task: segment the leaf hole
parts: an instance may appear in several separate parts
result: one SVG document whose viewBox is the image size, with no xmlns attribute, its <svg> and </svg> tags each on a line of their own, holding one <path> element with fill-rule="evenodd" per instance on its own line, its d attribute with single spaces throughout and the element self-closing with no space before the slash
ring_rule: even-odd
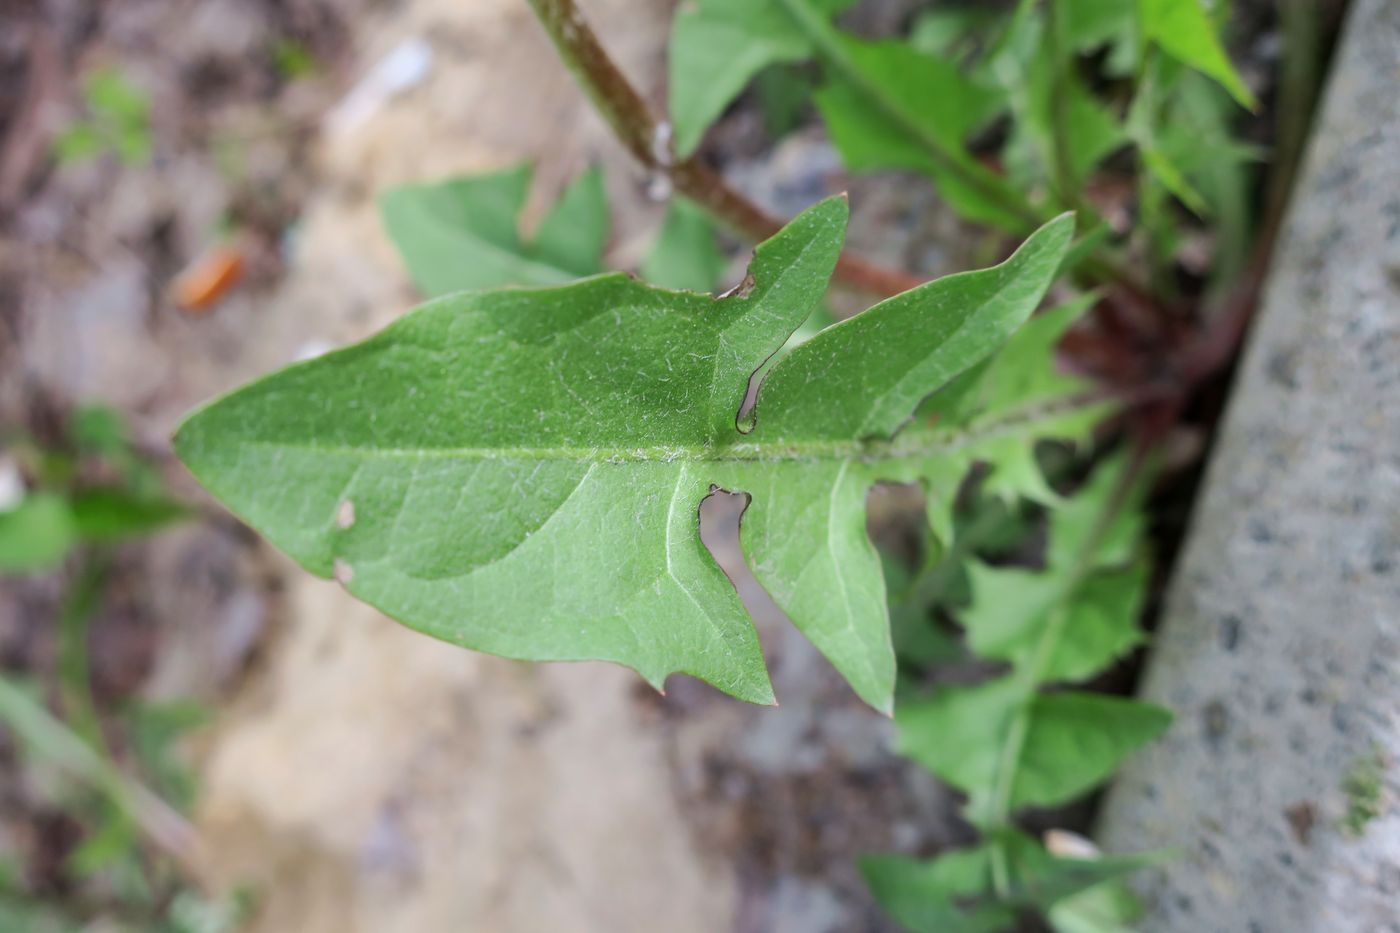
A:
<svg viewBox="0 0 1400 933">
<path fill-rule="evenodd" d="M 749 493 L 729 491 L 717 485 L 710 485 L 710 494 L 701 501 L 698 512 L 701 541 L 735 589 L 760 632 L 787 623 L 787 617 L 759 582 L 746 561 L 741 544 L 742 519 L 751 501 Z"/>
</svg>

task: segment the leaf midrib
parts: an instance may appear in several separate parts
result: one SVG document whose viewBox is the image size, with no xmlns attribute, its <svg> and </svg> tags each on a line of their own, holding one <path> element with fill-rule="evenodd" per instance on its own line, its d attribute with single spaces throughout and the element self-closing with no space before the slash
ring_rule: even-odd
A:
<svg viewBox="0 0 1400 933">
<path fill-rule="evenodd" d="M 322 445 L 251 438 L 238 442 L 245 446 L 291 450 L 333 456 L 413 460 L 445 459 L 456 460 L 558 461 L 588 465 L 600 463 L 615 464 L 650 462 L 745 462 L 758 463 L 832 461 L 882 462 L 915 459 L 958 450 L 991 438 L 1010 434 L 1034 422 L 1104 402 L 1103 397 L 1095 394 L 1028 407 L 958 432 L 940 428 L 936 425 L 906 428 L 892 439 L 873 438 L 841 441 L 821 440 L 764 444 L 741 442 L 719 445 L 655 445 L 642 447 L 573 445 L 518 447 L 451 447 L 435 448 L 363 447 L 348 445 Z"/>
</svg>

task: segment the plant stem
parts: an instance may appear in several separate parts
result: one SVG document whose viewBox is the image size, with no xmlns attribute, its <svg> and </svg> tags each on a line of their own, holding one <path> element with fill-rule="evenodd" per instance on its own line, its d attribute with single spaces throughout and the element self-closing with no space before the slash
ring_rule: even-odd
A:
<svg viewBox="0 0 1400 933">
<path fill-rule="evenodd" d="M 672 186 L 724 224 L 747 238 L 763 240 L 777 232 L 784 223 L 736 190 L 694 156 L 676 161 L 671 150 L 668 125 L 661 123 L 643 98 L 606 52 L 573 0 L 528 0 L 535 13 L 565 63 L 597 109 L 632 156 L 645 167 L 666 177 Z M 874 264 L 845 252 L 838 261 L 834 276 L 850 285 L 882 295 L 895 295 L 924 283 L 924 278 Z"/>
</svg>

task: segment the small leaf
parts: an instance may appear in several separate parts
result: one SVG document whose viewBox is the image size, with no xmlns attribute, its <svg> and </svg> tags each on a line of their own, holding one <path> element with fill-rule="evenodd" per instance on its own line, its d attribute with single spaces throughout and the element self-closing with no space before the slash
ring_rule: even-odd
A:
<svg viewBox="0 0 1400 933">
<path fill-rule="evenodd" d="M 1134 925 L 1143 913 L 1139 900 L 1122 881 L 1111 881 L 1096 885 L 1057 903 L 1050 909 L 1048 918 L 1056 933 L 1134 933 Z"/>
<path fill-rule="evenodd" d="M 1139 148 L 1139 152 L 1145 166 L 1163 187 L 1199 217 L 1209 217 L 1209 209 L 1204 199 L 1170 157 L 1162 150 L 1148 146 Z"/>
<path fill-rule="evenodd" d="M 66 499 L 54 493 L 34 492 L 25 497 L 14 509 L 0 512 L 0 574 L 37 572 L 53 568 L 60 564 L 78 541 L 72 512 Z"/>
<path fill-rule="evenodd" d="M 669 47 L 670 111 L 677 155 L 683 158 L 693 153 L 707 129 L 760 71 L 774 64 L 800 62 L 816 53 L 811 40 L 789 13 L 784 0 L 693 0 L 682 5 L 674 21 Z M 855 0 L 802 0 L 828 16 L 850 5 Z"/>
<path fill-rule="evenodd" d="M 1144 36 L 1149 42 L 1154 42 L 1176 59 L 1218 81 L 1244 108 L 1257 109 L 1257 100 L 1234 69 L 1200 0 L 1138 0 Z"/>
<path fill-rule="evenodd" d="M 1025 689 L 1007 677 L 972 686 L 961 686 L 942 689 L 926 700 L 905 703 L 896 714 L 898 733 L 896 750 L 924 766 L 950 785 L 969 794 L 968 810 L 976 821 L 988 811 L 1001 766 L 1001 748 L 1010 729 L 1012 720 L 1025 700 Z"/>
<path fill-rule="evenodd" d="M 1030 725 L 1010 801 L 1013 808 L 1055 806 L 1077 798 L 1108 778 L 1129 754 L 1163 734 L 1172 720 L 1171 713 L 1164 708 L 1095 693 L 1066 691 L 1039 695 L 1032 703 Z"/>
<path fill-rule="evenodd" d="M 905 704 L 898 714 L 899 750 L 970 796 L 968 811 L 973 822 L 985 822 L 998 787 L 1008 778 L 1003 769 L 1013 767 L 1008 802 L 1012 810 L 1030 806 L 1054 806 L 1073 800 L 1106 779 L 1126 756 L 1163 733 L 1172 718 L 1167 710 L 1129 700 L 1084 692 L 1058 692 L 1025 698 L 1025 691 L 1011 676 L 971 687 L 947 688 L 926 701 Z M 1003 747 L 1022 708 L 1028 720 L 1023 745 L 1013 761 L 1005 762 Z"/>
<path fill-rule="evenodd" d="M 715 228 L 704 212 L 688 200 L 678 197 L 672 201 L 655 245 L 640 269 L 646 280 L 662 287 L 708 294 L 714 291 L 729 262 L 716 244 Z"/>
<path fill-rule="evenodd" d="M 1101 161 L 1128 143 L 1128 136 L 1112 113 L 1087 90 L 1070 69 L 1057 80 L 1056 69 L 1066 67 L 1052 56 L 1053 45 L 1040 34 L 1045 29 L 1038 17 L 1027 21 L 1025 28 L 1036 30 L 1035 50 L 1027 62 L 1003 63 L 999 73 L 1007 86 L 1017 119 L 1006 156 L 1026 179 L 1025 185 L 1035 185 L 1053 178 L 1051 168 L 1057 161 L 1056 123 L 1064 119 L 1063 137 L 1067 150 L 1069 178 L 1078 190 Z"/>
<path fill-rule="evenodd" d="M 963 216 L 1008 230 L 1020 230 L 1025 222 L 992 193 L 1002 184 L 994 175 L 979 165 L 966 150 L 966 137 L 1006 108 L 1005 94 L 1000 89 L 965 76 L 954 65 L 897 42 L 865 42 L 836 33 L 832 41 L 844 52 L 843 69 L 828 68 L 827 83 L 815 97 L 832 139 L 848 168 L 856 172 L 900 168 L 923 172 L 933 180 L 941 196 Z M 928 144 L 915 134 L 926 134 L 947 150 L 947 157 L 962 169 L 956 172 L 930 155 Z M 983 180 L 981 187 L 967 182 L 969 177 Z"/>
<path fill-rule="evenodd" d="M 901 856 L 866 856 L 859 861 L 860 871 L 876 900 L 902 924 L 917 933 L 939 933 L 1001 931 L 1014 927 L 1018 908 L 1051 909 L 1163 859 L 1158 853 L 1076 859 L 1054 856 L 1032 837 L 1011 828 L 993 831 L 977 846 L 945 852 L 934 859 L 919 860 Z M 1006 862 L 1008 888 L 1001 899 L 993 895 L 993 861 L 999 856 Z"/>
<path fill-rule="evenodd" d="M 1038 658 L 1037 677 L 1043 682 L 1087 679 L 1142 640 L 1138 624 L 1148 579 L 1145 561 L 1132 562 L 1142 534 L 1142 523 L 1136 501 L 1146 484 L 1139 484 L 1137 495 L 1122 505 L 1105 529 L 1097 527 L 1126 465 L 1121 459 L 1099 467 L 1087 486 L 1050 515 L 1047 567 L 1039 571 L 1016 568 L 995 568 L 973 561 L 967 569 L 974 598 L 959 617 L 966 630 L 970 647 L 980 656 L 1026 667 Z M 1058 635 L 1047 645 L 1042 643 L 1050 626 L 1058 626 Z"/>
<path fill-rule="evenodd" d="M 416 285 L 430 298 L 458 291 L 514 285 L 560 284 L 600 271 L 601 247 L 607 236 L 608 217 L 596 168 L 575 182 L 543 224 L 535 243 L 523 242 L 517 224 L 529 188 L 531 172 L 527 165 L 508 170 L 433 184 L 405 186 L 387 191 L 379 201 L 386 230 L 403 258 Z"/>
<path fill-rule="evenodd" d="M 959 50 L 977 45 L 982 36 L 992 34 L 999 20 L 1003 18 L 1001 11 L 980 7 L 957 7 L 939 7 L 919 13 L 909 30 L 909 44 L 920 52 L 954 61 L 960 60 Z"/>
<path fill-rule="evenodd" d="M 995 903 L 989 895 L 991 847 L 984 845 L 967 849 L 951 851 L 929 861 L 894 855 L 863 856 L 857 865 L 875 900 L 904 927 L 915 933 L 998 933 L 1016 924 L 1016 911 L 1012 905 Z"/>
<path fill-rule="evenodd" d="M 86 490 L 74 495 L 71 504 L 73 527 L 80 538 L 87 541 L 110 541 L 148 534 L 187 517 L 189 513 L 182 505 L 167 499 L 137 496 L 123 489 L 104 487 Z"/>
<path fill-rule="evenodd" d="M 1100 887 L 1151 866 L 1159 864 L 1167 858 L 1166 852 L 1155 852 L 1127 855 L 1102 855 L 1091 857 L 1070 857 L 1053 855 L 1037 840 L 1016 830 L 1001 830 L 992 835 L 993 844 L 1001 845 L 1007 854 L 1012 876 L 1012 899 L 1045 911 L 1088 890 Z"/>
<path fill-rule="evenodd" d="M 537 260 L 581 277 L 600 272 L 603 267 L 603 255 L 609 233 L 607 196 L 601 167 L 593 166 L 581 174 L 563 193 L 541 224 L 531 245 L 530 254 Z"/>
<path fill-rule="evenodd" d="M 1093 676 L 1143 642 L 1144 637 L 1137 623 L 1141 617 L 1147 589 L 1148 573 L 1146 562 L 1140 562 L 1122 571 L 1096 574 L 1082 583 L 1066 607 L 1065 637 L 1059 641 L 1046 663 L 1045 675 L 1046 681 L 1079 681 Z"/>
<path fill-rule="evenodd" d="M 1065 19 L 1065 31 L 1073 49 L 1082 52 L 1090 51 L 1107 44 L 1127 40 L 1136 28 L 1137 19 L 1134 4 L 1131 0 L 1061 0 L 1055 6 L 1062 8 Z"/>
<path fill-rule="evenodd" d="M 111 122 L 113 126 L 123 128 L 144 128 L 150 109 L 150 97 L 118 70 L 111 68 L 100 68 L 87 75 L 83 83 L 83 94 L 86 105 L 94 114 Z"/>
<path fill-rule="evenodd" d="M 1082 403 L 1093 385 L 1085 378 L 1063 372 L 1055 351 L 1062 336 L 1097 298 L 1087 294 L 1034 317 L 1013 335 L 1004 349 L 985 365 L 968 371 L 920 407 L 920 417 L 982 436 L 943 460 L 931 462 L 922 477 L 926 485 L 931 526 L 943 541 L 951 525 L 953 496 L 967 467 L 980 460 L 993 468 L 984 482 L 984 491 L 1008 501 L 1023 497 L 1052 506 L 1060 501 L 1045 479 L 1035 455 L 1036 443 L 1045 439 L 1077 443 L 1086 439 L 1111 406 Z M 996 423 L 997 430 L 983 430 Z"/>
<path fill-rule="evenodd" d="M 80 123 L 65 129 L 55 137 L 53 145 L 53 155 L 56 161 L 63 165 L 71 165 L 96 156 L 102 152 L 106 145 L 104 137 L 93 125 Z"/>
</svg>

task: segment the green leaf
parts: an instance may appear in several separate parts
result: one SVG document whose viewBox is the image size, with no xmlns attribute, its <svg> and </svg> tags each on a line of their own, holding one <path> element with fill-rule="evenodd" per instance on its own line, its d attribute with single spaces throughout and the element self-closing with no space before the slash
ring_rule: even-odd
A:
<svg viewBox="0 0 1400 933">
<path fill-rule="evenodd" d="M 909 30 L 909 44 L 922 53 L 957 61 L 962 57 L 958 52 L 968 47 L 975 47 L 981 35 L 990 34 L 1003 15 L 999 10 L 968 6 L 964 7 L 939 7 L 919 13 Z"/>
<path fill-rule="evenodd" d="M 1258 147 L 1242 142 L 1230 133 L 1237 111 L 1225 91 L 1201 75 L 1187 72 L 1175 83 L 1165 115 L 1155 133 L 1157 153 L 1197 195 L 1216 231 L 1211 277 L 1216 285 L 1233 281 L 1248 260 L 1256 220 L 1252 208 L 1253 181 L 1266 154 Z M 1159 180 L 1166 184 L 1159 167 L 1155 171 Z"/>
<path fill-rule="evenodd" d="M 1087 889 L 1054 905 L 1049 912 L 1049 920 L 1056 933 L 1134 933 L 1133 924 L 1140 919 L 1143 912 L 1139 900 L 1122 881 L 1109 881 Z"/>
<path fill-rule="evenodd" d="M 311 50 L 302 42 L 295 38 L 283 36 L 274 40 L 271 47 L 271 55 L 278 74 L 284 81 L 290 82 L 309 76 L 317 70 L 317 60 Z"/>
<path fill-rule="evenodd" d="M 904 703 L 896 713 L 898 732 L 896 751 L 926 767 L 945 782 L 969 795 L 968 810 L 975 823 L 985 822 L 992 808 L 992 795 L 1003 767 L 1002 750 L 1019 706 L 1026 701 L 1026 691 L 1011 678 L 1005 677 L 974 686 L 944 688 L 928 699 Z"/>
<path fill-rule="evenodd" d="M 1021 668 L 1038 661 L 1037 677 L 1042 681 L 1082 680 L 1095 674 L 1143 640 L 1138 625 L 1148 581 L 1148 565 L 1134 556 L 1141 533 L 1141 519 L 1134 501 L 1126 502 L 1102 534 L 1096 528 L 1122 470 L 1122 462 L 1099 468 L 1088 487 L 1050 515 L 1047 566 L 1040 572 L 1017 568 L 995 568 L 973 561 L 967 568 L 974 599 L 960 615 L 971 649 L 984 658 L 1008 661 Z M 1045 644 L 1045 632 L 1054 624 L 1058 635 Z"/>
<path fill-rule="evenodd" d="M 675 18 L 669 46 L 670 108 L 676 154 L 683 158 L 695 152 L 705 132 L 758 73 L 771 65 L 803 61 L 816 52 L 809 38 L 789 14 L 782 0 L 693 0 L 682 5 Z M 853 0 L 813 0 L 812 6 L 830 15 L 850 5 Z"/>
<path fill-rule="evenodd" d="M 467 647 L 525 659 L 605 659 L 628 665 L 658 687 L 672 671 L 694 674 L 743 699 L 767 703 L 772 695 L 753 628 L 733 589 L 698 538 L 697 508 L 714 486 L 751 494 L 742 542 L 753 571 L 789 616 L 874 707 L 892 704 L 894 664 L 879 562 L 865 532 L 865 493 L 877 479 L 908 477 L 957 440 L 934 428 L 910 429 L 889 440 L 926 394 L 990 354 L 1028 316 L 1049 284 L 1072 235 L 1068 216 L 1045 226 L 1002 266 L 932 282 L 827 329 L 781 358 L 759 390 L 755 422 L 746 435 L 735 424 L 751 376 L 819 302 L 840 249 L 848 209 L 843 199 L 830 199 L 805 212 L 756 251 L 748 288 L 724 298 L 660 290 L 614 273 L 560 288 L 459 295 L 424 306 L 364 343 L 282 371 L 208 406 L 187 420 L 175 439 L 179 456 L 210 490 L 312 572 L 341 579 L 351 592 L 418 630 Z"/>
<path fill-rule="evenodd" d="M 71 165 L 95 157 L 103 151 L 106 145 L 104 137 L 93 125 L 81 123 L 69 127 L 60 132 L 54 139 L 53 148 L 53 157 L 62 165 Z"/>
<path fill-rule="evenodd" d="M 966 217 L 1016 232 L 1025 231 L 1030 210 L 1016 192 L 970 156 L 965 145 L 967 135 L 984 125 L 1006 106 L 1001 89 L 963 74 L 953 62 L 928 55 L 903 42 L 861 40 L 843 33 L 831 25 L 830 17 L 850 0 L 701 0 L 678 14 L 671 44 L 671 108 L 679 155 L 691 154 L 705 128 L 759 71 L 771 65 L 817 58 L 823 63 L 826 82 L 816 98 L 834 142 L 852 171 L 908 167 L 930 176 L 946 201 Z"/>
<path fill-rule="evenodd" d="M 1233 67 L 1216 33 L 1216 29 L 1200 0 L 1138 0 L 1144 38 L 1156 44 L 1176 59 L 1216 80 L 1244 107 L 1251 110 L 1257 108 L 1257 101 Z"/>
<path fill-rule="evenodd" d="M 971 649 L 984 657 L 1012 662 L 1011 674 L 975 686 L 946 689 L 899 713 L 899 748 L 969 796 L 969 819 L 982 826 L 1000 828 L 1018 807 L 1058 805 L 1080 795 L 1108 776 L 1125 755 L 1160 734 L 1171 720 L 1166 710 L 1122 699 L 1080 692 L 1039 693 L 1043 683 L 1088 677 L 1138 640 L 1136 621 L 1147 579 L 1142 564 L 1129 566 L 1143 534 L 1138 502 L 1146 487 L 1139 481 L 1126 497 L 1121 492 L 1128 463 L 1121 458 L 1097 469 L 1081 492 L 1052 513 L 1045 572 L 991 568 L 974 562 L 967 567 L 974 598 L 961 615 Z"/>
<path fill-rule="evenodd" d="M 1107 779 L 1129 754 L 1163 734 L 1173 718 L 1166 709 L 1126 699 L 1087 692 L 1066 691 L 1039 695 L 1031 704 L 1030 728 L 1013 785 L 1011 805 L 1014 809 L 1030 806 L 1053 806 L 1075 799 Z"/>
<path fill-rule="evenodd" d="M 104 542 L 148 534 L 188 517 L 188 511 L 180 504 L 167 499 L 138 496 L 126 490 L 110 487 L 87 489 L 74 495 L 71 501 L 72 523 L 77 534 L 82 540 Z"/>
<path fill-rule="evenodd" d="M 541 226 L 537 240 L 527 244 L 520 235 L 517 222 L 529 189 L 531 170 L 528 166 L 434 184 L 405 186 L 388 191 L 379 200 L 386 231 L 404 259 L 414 283 L 430 298 L 458 291 L 513 285 L 558 285 L 601 270 L 601 254 L 609 225 L 600 172 L 594 168 L 573 184 Z"/>
<path fill-rule="evenodd" d="M 951 851 L 931 860 L 921 860 L 895 855 L 863 856 L 857 865 L 875 900 L 903 926 L 914 933 L 998 933 L 1014 926 L 1017 914 L 1013 905 L 997 903 L 989 896 L 991 869 L 991 849 L 987 844 L 968 849 Z"/>
<path fill-rule="evenodd" d="M 1170 157 L 1162 150 L 1149 146 L 1143 146 L 1138 148 L 1144 165 L 1154 178 L 1173 196 L 1199 217 L 1209 216 L 1209 209 L 1204 199 Z"/>
<path fill-rule="evenodd" d="M 82 453 L 105 457 L 119 457 L 129 454 L 131 449 L 130 431 L 122 414 L 109 406 L 99 404 L 89 404 L 78 408 L 73 413 L 68 429 L 74 442 Z"/>
<path fill-rule="evenodd" d="M 66 499 L 54 493 L 36 492 L 28 495 L 13 509 L 0 512 L 0 574 L 37 572 L 53 568 L 60 564 L 76 544 L 77 536 L 72 512 Z"/>
<path fill-rule="evenodd" d="M 729 262 L 717 245 L 714 226 L 705 213 L 690 201 L 678 197 L 672 201 L 657 240 L 641 267 L 642 274 L 647 281 L 662 287 L 708 294 L 714 291 Z"/>
<path fill-rule="evenodd" d="M 607 197 L 602 169 L 595 165 L 584 172 L 566 189 L 538 228 L 530 252 L 533 258 L 580 277 L 603 271 L 603 255 L 609 235 L 609 218 Z"/>
<path fill-rule="evenodd" d="M 83 82 L 83 92 L 86 105 L 95 115 L 110 121 L 116 127 L 131 128 L 144 127 L 148 118 L 150 107 L 150 97 L 118 70 L 110 68 L 101 68 L 90 73 Z"/>
<path fill-rule="evenodd" d="M 1136 11 L 1132 0 L 1057 0 L 1056 6 L 1062 8 L 1066 34 L 1073 48 L 1081 52 L 1090 51 L 1107 44 L 1120 42 L 1130 38 L 1137 25 Z"/>
<path fill-rule="evenodd" d="M 860 871 L 876 900 L 902 924 L 916 933 L 976 933 L 1005 930 L 1014 926 L 1018 908 L 1049 909 L 1106 886 L 1110 882 L 1162 860 L 1159 854 L 1086 858 L 1057 857 L 1049 853 L 1038 841 L 1019 831 L 1007 829 L 993 832 L 977 846 L 946 852 L 930 861 L 898 856 L 866 856 L 859 861 Z M 1007 887 L 1000 897 L 993 896 L 993 862 L 1000 856 L 1007 866 Z"/>
<path fill-rule="evenodd" d="M 919 414 L 949 428 L 956 428 L 977 436 L 956 453 L 929 466 L 923 477 L 930 494 L 928 501 L 930 523 L 942 541 L 951 527 L 953 496 L 967 468 L 978 461 L 993 467 L 982 489 L 1008 502 L 1023 497 L 1049 505 L 1058 504 L 1059 498 L 1049 486 L 1034 453 L 1037 442 L 1049 440 L 1078 443 L 1086 439 L 1111 406 L 1105 403 L 1084 403 L 1093 385 L 1085 378 L 1062 371 L 1055 349 L 1065 333 L 1097 299 L 1090 293 L 1035 316 L 1011 337 L 1005 348 L 982 367 L 971 370 L 925 402 Z"/>
<path fill-rule="evenodd" d="M 942 197 L 963 216 L 1005 229 L 1018 230 L 1025 221 L 998 196 L 1002 183 L 973 159 L 965 147 L 967 137 L 1007 107 L 1003 90 L 965 76 L 950 62 L 921 53 L 909 45 L 893 41 L 867 42 L 832 31 L 829 40 L 838 65 L 827 68 L 827 82 L 815 98 L 833 140 L 848 168 L 857 172 L 894 168 L 912 169 L 930 176 Z M 946 164 L 930 152 L 931 145 L 946 151 Z M 980 185 L 969 184 L 968 177 L 982 180 Z"/>
<path fill-rule="evenodd" d="M 1161 735 L 1172 720 L 1168 710 L 1134 701 L 1086 692 L 1058 692 L 1025 698 L 1024 688 L 1010 677 L 971 687 L 948 688 L 924 702 L 905 704 L 898 713 L 899 750 L 970 796 L 969 813 L 974 822 L 985 822 L 999 803 L 992 799 L 1001 783 L 1009 781 L 1009 808 L 1057 806 L 1079 797 L 1106 779 L 1126 756 Z M 1004 748 L 1023 708 L 1027 725 L 1021 749 L 1012 761 L 1005 760 Z"/>
<path fill-rule="evenodd" d="M 985 358 L 1025 321 L 1048 286 L 1055 267 L 1072 239 L 1073 216 L 1064 214 L 1033 235 L 1010 260 L 990 270 L 951 275 L 889 299 L 869 311 L 836 324 L 793 351 L 779 363 L 761 389 L 756 408 L 761 436 L 787 441 L 890 436 L 911 418 L 920 400 Z M 919 334 L 921 339 L 899 340 L 890 334 Z"/>
<path fill-rule="evenodd" d="M 796 65 L 777 65 L 763 69 L 753 80 L 753 91 L 762 114 L 764 127 L 770 139 L 778 140 L 796 130 L 802 125 L 813 90 L 812 80 Z"/>
<path fill-rule="evenodd" d="M 1024 27 L 1035 35 L 1034 51 L 1024 65 L 1009 55 L 1001 64 L 1002 80 L 1006 82 L 1017 119 L 1006 156 L 1016 174 L 1023 176 L 1028 186 L 1055 179 L 1051 167 L 1057 164 L 1056 123 L 1064 119 L 1063 135 L 1070 179 L 1078 191 L 1094 168 L 1105 158 L 1128 143 L 1128 136 L 1112 113 L 1088 91 L 1070 68 L 1053 57 L 1053 44 L 1044 37 L 1044 25 L 1038 17 L 1028 20 Z M 1065 71 L 1057 79 L 1057 68 Z"/>
</svg>

